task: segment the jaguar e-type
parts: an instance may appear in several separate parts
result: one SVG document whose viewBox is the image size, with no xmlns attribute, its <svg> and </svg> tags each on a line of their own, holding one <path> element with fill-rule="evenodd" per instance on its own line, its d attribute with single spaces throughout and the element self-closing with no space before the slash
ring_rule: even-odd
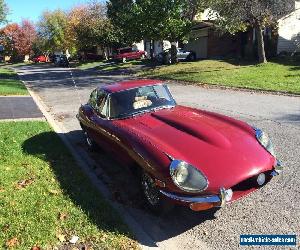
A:
<svg viewBox="0 0 300 250">
<path fill-rule="evenodd" d="M 138 174 L 143 194 L 149 206 L 155 210 L 160 210 L 167 201 L 190 207 L 194 211 L 206 210 L 215 207 L 221 207 L 246 195 L 262 187 L 282 171 L 282 166 L 276 158 L 271 141 L 266 133 L 241 121 L 219 114 L 198 109 L 177 105 L 165 83 L 158 80 L 134 80 L 101 86 L 93 91 L 87 104 L 81 106 L 77 117 L 86 136 L 87 144 L 91 147 L 97 146 L 111 153 L 124 164 L 131 167 Z"/>
</svg>

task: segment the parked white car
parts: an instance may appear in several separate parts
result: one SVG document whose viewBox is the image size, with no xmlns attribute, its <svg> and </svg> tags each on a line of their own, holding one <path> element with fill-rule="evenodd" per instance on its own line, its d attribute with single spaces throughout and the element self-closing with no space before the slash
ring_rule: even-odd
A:
<svg viewBox="0 0 300 250">
<path fill-rule="evenodd" d="M 196 60 L 196 56 L 195 52 L 191 51 L 187 51 L 181 48 L 177 48 L 177 60 L 180 61 L 192 61 Z M 160 53 L 156 56 L 156 60 L 161 63 L 166 64 L 170 64 L 171 62 L 171 50 L 169 49 Z"/>
</svg>

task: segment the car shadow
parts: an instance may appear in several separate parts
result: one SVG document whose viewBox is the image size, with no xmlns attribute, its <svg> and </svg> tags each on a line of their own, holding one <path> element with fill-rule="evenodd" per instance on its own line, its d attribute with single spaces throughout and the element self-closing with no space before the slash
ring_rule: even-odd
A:
<svg viewBox="0 0 300 250">
<path fill-rule="evenodd" d="M 129 167 L 117 161 L 113 154 L 105 153 L 102 149 L 97 149 L 97 151 L 90 151 L 86 145 L 84 136 L 81 130 L 75 130 L 65 134 L 78 151 L 84 151 L 88 156 L 92 158 L 94 163 L 93 170 L 95 174 L 101 181 L 105 183 L 109 190 L 111 195 L 110 199 L 118 203 L 123 206 L 151 237 L 156 242 L 160 242 L 177 236 L 206 221 L 216 219 L 215 214 L 218 210 L 218 208 L 200 212 L 195 212 L 186 207 L 175 206 L 174 208 L 158 215 L 151 212 L 146 206 L 140 191 L 140 188 L 138 180 Z M 146 245 L 147 245 L 147 242 L 141 242 Z"/>
<path fill-rule="evenodd" d="M 121 222 L 122 220 L 112 208 L 104 200 L 96 189 L 92 185 L 86 176 L 79 167 L 76 167 L 76 163 L 67 148 L 63 144 L 58 136 L 55 132 L 43 132 L 32 137 L 23 142 L 22 147 L 23 152 L 27 154 L 41 159 L 49 164 L 59 183 L 64 195 L 68 197 L 76 206 L 81 209 L 93 224 L 100 230 L 123 234 L 131 237 L 126 226 Z"/>
</svg>

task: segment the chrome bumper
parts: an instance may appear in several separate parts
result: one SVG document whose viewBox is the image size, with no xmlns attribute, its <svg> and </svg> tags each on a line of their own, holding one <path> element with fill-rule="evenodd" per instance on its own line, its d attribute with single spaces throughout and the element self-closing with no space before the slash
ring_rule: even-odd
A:
<svg viewBox="0 0 300 250">
<path fill-rule="evenodd" d="M 189 204 L 192 203 L 214 203 L 218 204 L 217 207 L 223 207 L 226 203 L 226 190 L 223 188 L 221 188 L 220 191 L 220 195 L 216 195 L 200 196 L 196 196 L 192 197 L 182 196 L 172 193 L 166 192 L 167 191 L 160 190 L 161 194 L 162 194 L 167 197 L 176 201 L 177 201 Z"/>
<path fill-rule="evenodd" d="M 215 203 L 217 207 L 221 207 L 225 206 L 226 202 L 230 202 L 231 198 L 233 197 L 229 195 L 230 191 L 232 196 L 232 190 L 230 189 L 226 190 L 224 187 L 220 188 L 220 194 L 218 195 L 197 196 L 193 196 L 191 197 L 187 196 L 183 196 L 168 192 L 161 190 L 159 192 L 170 199 L 181 202 L 189 204 L 196 203 Z M 277 162 L 275 166 L 274 165 L 274 169 L 271 173 L 271 176 L 276 176 L 280 174 L 282 172 L 283 168 L 280 161 L 277 160 Z"/>
</svg>

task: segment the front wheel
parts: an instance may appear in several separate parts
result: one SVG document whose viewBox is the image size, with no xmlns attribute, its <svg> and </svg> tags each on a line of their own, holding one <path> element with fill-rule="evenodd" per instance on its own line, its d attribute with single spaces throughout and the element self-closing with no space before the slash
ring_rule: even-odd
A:
<svg viewBox="0 0 300 250">
<path fill-rule="evenodd" d="M 161 213 L 169 211 L 172 207 L 172 205 L 167 203 L 166 201 L 161 198 L 161 195 L 159 190 L 156 186 L 154 181 L 152 177 L 146 173 L 144 172 L 141 177 L 141 183 L 143 194 L 145 200 L 147 205 L 151 211 L 157 214 L 161 214 Z"/>
</svg>

